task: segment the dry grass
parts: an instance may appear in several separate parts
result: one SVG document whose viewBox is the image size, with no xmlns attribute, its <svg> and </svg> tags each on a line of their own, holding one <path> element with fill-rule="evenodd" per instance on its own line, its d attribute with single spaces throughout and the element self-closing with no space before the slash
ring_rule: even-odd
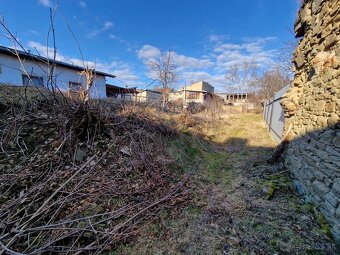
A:
<svg viewBox="0 0 340 255">
<path fill-rule="evenodd" d="M 184 128 L 185 133 L 184 138 L 187 142 L 176 143 L 177 154 L 183 154 L 184 150 L 189 157 L 181 157 L 189 165 L 199 161 L 199 167 L 194 174 L 190 185 L 191 189 L 191 203 L 177 216 L 168 211 L 164 211 L 161 215 L 161 221 L 145 229 L 134 244 L 120 247 L 115 254 L 244 254 L 335 254 L 333 242 L 322 231 L 321 227 L 317 222 L 310 205 L 306 204 L 295 194 L 290 177 L 286 172 L 278 171 L 276 166 L 266 165 L 265 160 L 272 151 L 276 144 L 267 131 L 260 114 L 227 114 L 213 124 L 200 121 L 200 116 L 196 116 L 194 125 Z M 272 194 L 265 193 L 268 188 L 272 188 Z"/>
<path fill-rule="evenodd" d="M 83 103 L 74 99 L 70 99 L 59 104 L 64 98 L 39 98 L 12 105 L 8 102 L 1 113 L 5 118 L 0 119 L 0 180 L 2 184 L 0 188 L 0 247 L 0 255 L 5 251 L 11 254 L 21 253 L 32 254 L 80 254 L 101 254 L 123 243 L 130 242 L 143 227 L 153 221 L 157 221 L 157 214 L 161 209 L 170 207 L 174 212 L 187 198 L 186 177 L 181 175 L 178 170 L 180 166 L 166 150 L 166 142 L 177 137 L 177 131 L 154 114 L 127 106 L 97 102 Z"/>
<path fill-rule="evenodd" d="M 334 243 L 322 231 L 310 206 L 305 204 L 295 193 L 289 175 L 278 166 L 266 165 L 265 160 L 276 145 L 269 135 L 260 114 L 232 114 L 225 112 L 215 122 L 198 115 L 165 113 L 151 107 L 123 106 L 95 103 L 89 113 L 93 122 L 85 121 L 83 114 L 65 113 L 48 107 L 40 102 L 37 106 L 32 105 L 24 111 L 7 110 L 10 104 L 3 104 L 7 118 L 1 119 L 1 137 L 10 137 L 2 141 L 2 153 L 0 157 L 2 188 L 3 196 L 0 201 L 1 227 L 0 241 L 6 248 L 21 251 L 38 251 L 44 253 L 74 253 L 82 251 L 92 254 L 219 254 L 302 254 L 334 254 Z M 80 162 L 74 159 L 79 148 L 87 153 Z M 61 224 L 69 228 L 50 228 Z M 78 134 L 70 140 L 67 134 Z M 8 128 L 10 123 L 15 124 L 13 129 Z M 53 246 L 45 246 L 55 240 Z"/>
</svg>

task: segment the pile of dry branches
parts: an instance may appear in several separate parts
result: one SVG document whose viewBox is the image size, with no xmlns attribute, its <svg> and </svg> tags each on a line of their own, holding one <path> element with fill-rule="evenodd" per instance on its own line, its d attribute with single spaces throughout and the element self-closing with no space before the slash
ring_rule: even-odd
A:
<svg viewBox="0 0 340 255">
<path fill-rule="evenodd" d="M 176 165 L 165 149 L 165 141 L 177 133 L 158 120 L 128 107 L 91 101 L 86 103 L 75 100 L 45 97 L 32 101 L 21 106 L 1 107 L 0 130 L 0 254 L 48 254 L 52 253 L 85 254 L 100 254 L 104 251 L 114 249 L 116 245 L 130 240 L 149 222 L 157 218 L 157 213 L 161 208 L 178 205 L 186 198 L 186 183 L 176 175 Z"/>
</svg>

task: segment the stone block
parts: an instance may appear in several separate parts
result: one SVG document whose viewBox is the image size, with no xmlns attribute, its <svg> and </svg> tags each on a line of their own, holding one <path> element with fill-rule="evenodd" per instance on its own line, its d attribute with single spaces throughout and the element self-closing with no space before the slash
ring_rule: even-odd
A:
<svg viewBox="0 0 340 255">
<path fill-rule="evenodd" d="M 338 148 L 340 148 L 340 136 L 335 136 L 332 140 L 333 145 Z"/>
<path fill-rule="evenodd" d="M 328 125 L 328 119 L 326 117 L 322 116 L 318 116 L 317 120 L 317 124 L 321 127 L 327 127 Z"/>
<path fill-rule="evenodd" d="M 340 178 L 335 179 L 333 181 L 333 185 L 331 190 L 333 194 L 334 194 L 338 197 L 340 197 Z"/>
<path fill-rule="evenodd" d="M 327 159 L 329 155 L 329 153 L 323 150 L 317 150 L 316 152 L 316 156 L 317 154 L 320 158 L 324 159 Z"/>
<path fill-rule="evenodd" d="M 331 217 L 335 216 L 335 208 L 327 201 L 325 201 L 325 209 L 326 209 L 325 213 Z"/>
<path fill-rule="evenodd" d="M 299 69 L 303 66 L 305 62 L 305 58 L 304 57 L 300 52 L 298 56 L 297 54 L 297 56 L 294 60 L 294 62 L 295 62 L 298 69 Z"/>
<path fill-rule="evenodd" d="M 327 121 L 327 125 L 330 127 L 332 127 L 336 125 L 340 120 L 339 115 L 335 113 L 334 113 L 330 114 L 330 115 Z"/>
<path fill-rule="evenodd" d="M 336 34 L 332 34 L 326 38 L 324 42 L 324 46 L 326 51 L 330 49 L 333 46 L 339 41 L 339 36 L 336 35 Z M 332 19 L 330 18 L 329 18 L 330 20 Z"/>
<path fill-rule="evenodd" d="M 334 193 L 330 192 L 326 194 L 325 199 L 335 208 L 337 208 L 339 204 L 339 199 Z"/>
<path fill-rule="evenodd" d="M 336 104 L 335 102 L 330 102 L 326 104 L 325 108 L 326 112 L 335 112 Z"/>
<path fill-rule="evenodd" d="M 319 139 L 324 143 L 330 144 L 331 143 L 333 138 L 335 137 L 336 133 L 334 130 L 330 129 L 328 130 L 326 130 L 319 134 Z"/>
<path fill-rule="evenodd" d="M 305 190 L 306 190 L 305 188 L 300 181 L 296 180 L 294 180 L 293 183 L 296 190 L 300 195 L 304 195 L 306 193 Z"/>
<path fill-rule="evenodd" d="M 313 110 L 318 111 L 323 111 L 325 110 L 326 102 L 327 101 L 321 100 L 323 101 L 318 101 L 316 102 Z"/>
<path fill-rule="evenodd" d="M 330 188 L 324 184 L 324 183 L 317 180 L 312 183 L 314 192 L 316 193 L 319 198 L 324 198 L 326 194 L 330 191 Z"/>
<path fill-rule="evenodd" d="M 321 182 L 323 182 L 325 178 L 325 176 L 322 172 L 318 171 L 315 171 L 315 176 L 317 179 L 318 180 Z"/>
</svg>

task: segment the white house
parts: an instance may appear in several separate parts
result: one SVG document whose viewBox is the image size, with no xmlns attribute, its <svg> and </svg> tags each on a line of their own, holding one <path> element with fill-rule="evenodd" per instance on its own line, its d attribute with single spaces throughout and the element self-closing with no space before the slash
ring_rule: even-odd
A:
<svg viewBox="0 0 340 255">
<path fill-rule="evenodd" d="M 79 73 L 85 69 L 82 67 L 59 61 L 54 61 L 50 59 L 30 53 L 26 53 L 22 51 L 18 51 L 20 62 L 13 49 L 6 47 L 0 46 L 0 85 L 25 86 L 23 85 L 37 86 L 42 87 L 47 85 L 48 74 L 48 62 L 54 63 L 55 68 L 53 74 L 54 82 L 62 92 L 78 92 L 81 86 L 85 85 L 85 77 Z M 106 98 L 106 77 L 116 78 L 115 75 L 102 72 L 95 70 L 95 77 L 91 88 L 90 97 L 93 98 Z M 30 81 L 27 75 L 28 73 L 30 77 Z M 23 71 L 26 70 L 27 74 Z"/>
</svg>

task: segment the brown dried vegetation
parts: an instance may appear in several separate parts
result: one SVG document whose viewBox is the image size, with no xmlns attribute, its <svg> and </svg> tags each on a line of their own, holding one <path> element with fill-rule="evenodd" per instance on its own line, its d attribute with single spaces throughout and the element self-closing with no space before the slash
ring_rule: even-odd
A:
<svg viewBox="0 0 340 255">
<path fill-rule="evenodd" d="M 54 97 L 39 98 L 14 105 L 1 99 L 0 138 L 0 185 L 0 252 L 34 254 L 66 253 L 79 254 L 100 254 L 106 250 L 111 250 L 118 244 L 130 241 L 138 232 L 142 226 L 156 219 L 158 210 L 170 206 L 174 209 L 186 199 L 186 182 L 181 180 L 178 170 L 179 166 L 165 148 L 166 141 L 177 135 L 175 130 L 149 115 L 130 107 L 125 107 L 114 103 L 92 102 L 85 103 L 72 99 L 68 99 L 54 95 Z"/>
</svg>

